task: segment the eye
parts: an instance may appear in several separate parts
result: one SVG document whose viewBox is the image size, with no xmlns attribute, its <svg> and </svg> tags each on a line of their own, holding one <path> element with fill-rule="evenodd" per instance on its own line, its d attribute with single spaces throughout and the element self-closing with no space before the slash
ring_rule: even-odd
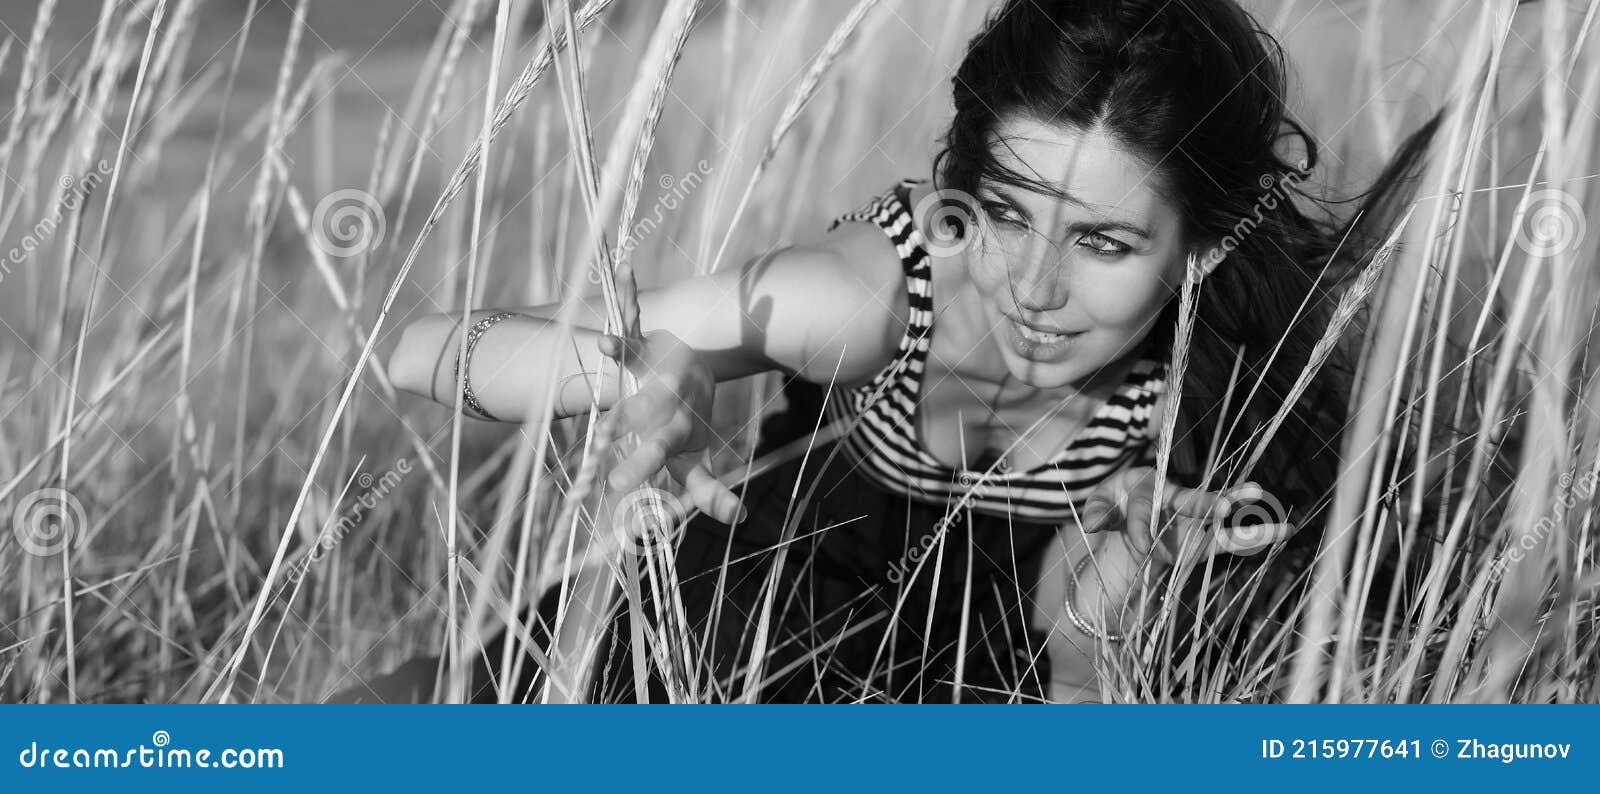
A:
<svg viewBox="0 0 1600 794">
<path fill-rule="evenodd" d="M 1120 256 L 1128 253 L 1132 250 L 1130 246 L 1103 234 L 1098 232 L 1089 232 L 1079 239 L 1079 244 L 1101 255 L 1108 256 Z"/>
<path fill-rule="evenodd" d="M 1014 208 L 1004 203 L 993 200 L 980 202 L 984 213 L 990 220 L 998 224 L 1016 228 L 1025 228 L 1028 224 L 1021 214 Z"/>
</svg>

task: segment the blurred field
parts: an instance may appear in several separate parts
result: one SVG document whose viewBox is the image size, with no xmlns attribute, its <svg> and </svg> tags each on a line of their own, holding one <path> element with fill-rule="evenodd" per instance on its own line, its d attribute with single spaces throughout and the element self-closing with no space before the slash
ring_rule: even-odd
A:
<svg viewBox="0 0 1600 794">
<path fill-rule="evenodd" d="M 408 252 L 481 128 L 493 56 L 495 3 L 309 2 L 302 27 L 291 3 L 235 0 L 118 3 L 103 21 L 98 3 L 61 2 L 33 41 L 43 4 L 4 0 L 0 69 L 0 257 L 29 236 L 46 238 L 0 275 L 0 514 L 14 531 L 0 536 L 0 701 L 312 701 L 418 653 L 435 653 L 503 608 L 517 575 L 508 549 L 524 517 L 525 457 L 542 429 L 467 422 L 455 461 L 446 410 L 393 394 L 378 366 L 407 315 L 463 308 L 474 221 L 471 180 L 425 239 L 346 405 L 340 399 Z M 1464 111 L 1479 136 L 1435 160 L 1406 247 L 1380 289 L 1376 351 L 1406 352 L 1367 392 L 1423 410 L 1428 384 L 1454 372 L 1489 419 L 1454 452 L 1452 480 L 1490 481 L 1468 462 L 1475 437 L 1517 440 L 1513 491 L 1463 491 L 1435 524 L 1408 516 L 1408 542 L 1447 544 L 1449 536 L 1497 539 L 1442 555 L 1457 590 L 1407 595 L 1393 637 L 1341 636 L 1334 699 L 1596 701 L 1595 459 L 1597 383 L 1590 368 L 1597 289 L 1593 198 L 1600 63 L 1592 2 L 1531 3 L 1502 25 L 1486 12 L 1507 2 L 1247 2 L 1282 39 L 1298 69 L 1294 111 L 1327 148 L 1316 189 L 1337 198 L 1365 185 L 1401 138 L 1448 99 L 1477 101 L 1486 76 L 1495 77 L 1489 99 Z M 853 2 L 703 2 L 672 81 L 641 189 L 637 217 L 660 217 L 632 252 L 642 286 L 709 268 L 727 235 L 723 265 L 808 236 L 900 177 L 925 175 L 948 110 L 948 78 L 985 10 L 980 4 L 884 2 L 865 16 L 739 211 L 740 199 L 792 93 Z M 587 278 L 561 279 L 592 252 L 563 105 L 551 69 L 491 146 L 471 306 L 534 304 L 601 290 Z M 613 182 L 633 145 L 629 97 L 656 77 L 638 73 L 666 4 L 618 2 L 578 41 L 597 161 Z M 556 545 L 582 443 L 580 424 L 553 427 L 555 471 L 536 485 L 530 514 L 538 543 Z M 1517 210 L 1528 180 L 1563 191 L 1570 243 L 1540 259 L 1515 243 L 1537 213 Z M 541 4 L 516 0 L 495 98 L 546 43 Z M 719 409 L 731 430 L 747 432 L 772 393 L 765 378 L 727 386 Z M 371 502 L 327 554 L 303 565 L 298 587 L 267 575 L 278 552 L 287 571 L 363 499 Z M 1408 473 L 1381 470 L 1346 483 L 1357 521 Z M 1505 580 L 1496 544 L 1516 543 L 1559 503 L 1558 519 Z M 377 197 L 372 209 L 331 227 L 318 202 L 344 189 Z M 460 465 L 458 592 L 446 557 L 452 463 Z M 61 209 L 65 176 L 82 186 L 103 161 L 105 177 L 80 206 Z M 1227 699 L 1257 687 L 1236 669 L 1195 699 Z M 1430 345 L 1443 336 L 1476 342 L 1472 356 L 1435 360 Z M 1240 665 L 1288 673 L 1293 637 L 1272 658 Z M 526 592 L 550 583 L 548 555 L 534 560 Z M 1386 428 L 1383 448 L 1420 443 Z M 1341 614 L 1335 597 L 1307 613 Z M 1429 221 L 1439 205 L 1465 214 Z"/>
</svg>

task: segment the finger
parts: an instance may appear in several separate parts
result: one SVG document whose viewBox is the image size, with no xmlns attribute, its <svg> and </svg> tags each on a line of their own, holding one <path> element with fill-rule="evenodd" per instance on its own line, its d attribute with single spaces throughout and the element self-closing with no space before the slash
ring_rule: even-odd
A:
<svg viewBox="0 0 1600 794">
<path fill-rule="evenodd" d="M 605 412 L 594 426 L 594 452 L 603 453 L 609 450 L 614 444 L 620 431 L 618 409 Z"/>
<path fill-rule="evenodd" d="M 1235 500 L 1224 494 L 1169 484 L 1167 487 L 1165 501 L 1169 510 L 1178 515 L 1196 518 L 1214 518 L 1224 516 L 1234 507 Z"/>
<path fill-rule="evenodd" d="M 1259 500 L 1267 497 L 1267 492 L 1257 483 L 1250 481 L 1228 489 L 1228 497 L 1236 504 Z"/>
<path fill-rule="evenodd" d="M 1154 557 L 1159 565 L 1175 565 L 1191 559 L 1202 553 L 1214 554 L 1215 533 L 1211 530 L 1218 524 L 1214 519 L 1203 519 L 1179 515 L 1167 522 L 1167 526 L 1156 540 Z"/>
<path fill-rule="evenodd" d="M 1146 492 L 1139 492 L 1129 496 L 1126 513 L 1127 517 L 1126 528 L 1130 550 L 1141 558 L 1149 554 L 1154 541 L 1152 527 L 1153 511 L 1153 494 Z"/>
<path fill-rule="evenodd" d="M 612 334 L 606 333 L 602 333 L 597 340 L 597 347 L 602 354 L 614 360 L 618 359 L 622 352 L 622 346 L 618 337 Z"/>
<path fill-rule="evenodd" d="M 1115 527 L 1115 520 L 1118 516 L 1114 498 L 1107 488 L 1101 487 L 1092 492 L 1079 516 L 1080 525 L 1085 533 L 1092 534 L 1109 530 Z"/>
<path fill-rule="evenodd" d="M 602 333 L 597 341 L 597 345 L 602 353 L 608 357 L 620 363 L 637 361 L 641 357 L 643 340 L 636 337 L 607 333 Z"/>
<path fill-rule="evenodd" d="M 603 415 L 596 429 L 596 448 L 603 450 L 610 449 L 620 440 L 633 431 L 633 426 L 636 422 L 633 415 L 637 410 L 634 406 L 634 400 L 627 398 L 619 402 Z"/>
<path fill-rule="evenodd" d="M 670 452 L 667 442 L 659 437 L 653 437 L 644 441 L 626 459 L 613 468 L 608 477 L 608 482 L 613 489 L 626 491 L 638 487 L 663 468 Z"/>
<path fill-rule="evenodd" d="M 1216 542 L 1209 523 L 1200 523 L 1190 531 L 1181 536 L 1181 540 L 1172 551 L 1165 563 L 1186 571 L 1193 562 L 1217 554 Z"/>
<path fill-rule="evenodd" d="M 1298 530 L 1294 525 L 1287 523 L 1272 523 L 1237 527 L 1221 527 L 1214 535 L 1212 553 L 1229 553 L 1249 556 L 1259 552 L 1292 536 Z"/>
<path fill-rule="evenodd" d="M 664 444 L 669 456 L 679 451 L 688 440 L 694 426 L 692 421 L 681 412 L 675 413 L 660 399 L 642 393 L 631 396 L 620 403 L 615 411 L 621 413 L 617 430 L 619 437 L 630 433 L 637 434 L 641 444 L 647 441 L 658 441 Z"/>
<path fill-rule="evenodd" d="M 663 441 L 670 456 L 686 448 L 690 439 L 694 426 L 693 422 L 686 413 L 680 412 L 675 414 L 662 426 L 653 435 Z"/>
<path fill-rule="evenodd" d="M 741 504 L 736 494 L 712 475 L 704 465 L 684 456 L 680 456 L 668 462 L 669 471 L 683 484 L 686 494 L 695 506 L 718 521 L 729 525 L 748 520 L 748 511 Z"/>
<path fill-rule="evenodd" d="M 629 259 L 625 258 L 615 269 L 615 282 L 618 303 L 622 308 L 622 330 L 625 335 L 635 338 L 639 336 L 639 314 L 636 295 L 636 284 L 634 270 Z"/>
<path fill-rule="evenodd" d="M 601 353 L 611 359 L 637 373 L 635 368 L 641 365 L 643 340 L 637 337 L 606 333 L 602 333 L 597 341 L 597 345 Z"/>
</svg>

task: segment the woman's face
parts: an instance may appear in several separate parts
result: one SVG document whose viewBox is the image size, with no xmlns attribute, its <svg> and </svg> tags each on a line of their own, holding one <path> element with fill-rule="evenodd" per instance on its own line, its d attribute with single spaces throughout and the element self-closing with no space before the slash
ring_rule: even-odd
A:
<svg viewBox="0 0 1600 794">
<path fill-rule="evenodd" d="M 1015 118 L 999 125 L 993 150 L 1002 167 L 1058 187 L 1064 196 L 1045 195 L 1000 185 L 980 184 L 976 197 L 982 214 L 974 240 L 962 249 L 994 342 L 1013 377 L 1042 389 L 1084 384 L 1100 370 L 1132 353 L 1153 327 L 1158 314 L 1182 283 L 1187 252 L 1181 239 L 1181 219 L 1175 207 L 1158 194 L 1159 184 L 1150 167 L 1103 133 Z"/>
</svg>

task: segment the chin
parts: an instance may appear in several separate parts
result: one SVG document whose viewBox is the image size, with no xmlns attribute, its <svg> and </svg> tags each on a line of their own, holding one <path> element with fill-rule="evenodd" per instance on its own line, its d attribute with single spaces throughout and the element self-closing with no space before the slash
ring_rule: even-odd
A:
<svg viewBox="0 0 1600 794">
<path fill-rule="evenodd" d="M 1007 350 L 1002 352 L 1008 370 L 1014 378 L 1030 386 L 1043 389 L 1053 389 L 1075 384 L 1081 380 L 1085 374 L 1082 367 L 1075 361 L 1053 362 L 1036 362 L 1017 355 L 1011 351 Z"/>
</svg>

